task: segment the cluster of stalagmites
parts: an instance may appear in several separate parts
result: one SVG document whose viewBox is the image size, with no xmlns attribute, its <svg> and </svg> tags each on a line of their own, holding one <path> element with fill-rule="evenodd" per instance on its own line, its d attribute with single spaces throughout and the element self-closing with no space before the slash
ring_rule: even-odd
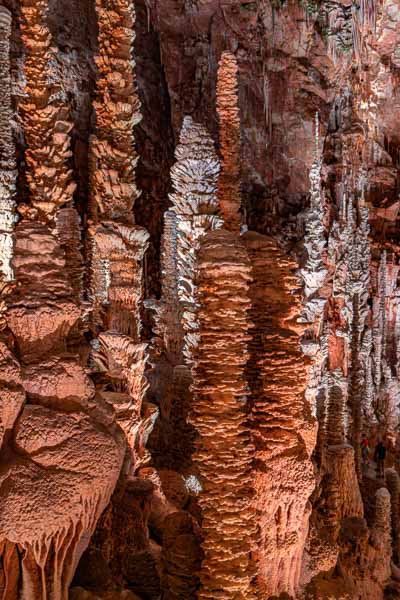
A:
<svg viewBox="0 0 400 600">
<path fill-rule="evenodd" d="M 140 456 L 144 455 L 136 439 L 147 435 L 155 418 L 151 405 L 141 410 L 146 385 L 143 375 L 147 358 L 144 345 L 140 343 L 138 314 L 141 291 L 140 263 L 148 234 L 132 225 L 131 213 L 136 159 L 131 129 L 137 118 L 137 100 L 132 87 L 124 91 L 129 70 L 133 20 L 129 3 L 99 6 L 99 25 L 105 64 L 114 65 L 99 71 L 99 90 L 108 81 L 100 106 L 96 106 L 101 141 L 92 145 L 92 181 L 102 181 L 97 169 L 122 192 L 102 184 L 92 187 L 97 246 L 109 262 L 106 302 L 111 306 L 109 312 L 100 309 L 101 323 L 97 322 L 95 301 L 90 321 L 96 334 L 91 366 L 114 380 L 115 392 L 106 384 L 93 383 L 85 358 L 83 331 L 88 327 L 88 304 L 82 301 L 82 260 L 80 244 L 80 220 L 72 201 L 75 187 L 70 166 L 70 124 L 67 107 L 61 102 L 51 65 L 52 39 L 47 23 L 48 1 L 23 0 L 21 7 L 21 27 L 25 53 L 26 94 L 20 108 L 26 143 L 26 176 L 30 193 L 25 204 L 17 206 L 21 217 L 13 235 L 14 222 L 15 152 L 12 135 L 9 62 L 10 13 L 0 8 L 0 97 L 0 246 L 1 270 L 5 281 L 15 278 L 16 286 L 3 300 L 0 345 L 0 447 L 6 457 L 1 471 L 0 568 L 1 593 L 6 598 L 66 600 L 75 569 L 116 486 L 128 443 Z M 111 25 L 118 39 L 113 58 L 104 49 L 104 39 L 108 40 Z M 123 199 L 118 210 L 111 207 L 113 197 Z M 95 152 L 99 152 L 104 161 L 96 164 Z M 114 69 L 124 72 L 119 81 Z M 100 252 L 91 257 L 95 266 Z"/>
<path fill-rule="evenodd" d="M 221 164 L 207 128 L 185 117 L 171 175 L 173 187 L 162 240 L 162 298 L 148 303 L 155 311 L 155 335 L 149 351 L 141 336 L 143 260 L 149 234 L 134 222 L 134 204 L 139 195 L 135 177 L 137 159 L 133 128 L 141 120 L 132 53 L 135 16 L 130 0 L 95 0 L 99 34 L 94 132 L 89 147 L 89 209 L 86 253 L 90 264 L 88 301 L 84 302 L 80 218 L 74 204 L 75 185 L 70 166 L 71 123 L 51 70 L 52 38 L 47 24 L 48 0 L 21 0 L 22 38 L 25 48 L 26 93 L 21 109 L 26 145 L 27 204 L 19 204 L 20 222 L 16 226 L 15 205 L 16 160 L 12 132 L 9 56 L 11 14 L 0 6 L 0 269 L 4 282 L 16 281 L 16 287 L 0 297 L 0 446 L 6 457 L 0 476 L 0 590 L 5 598 L 66 600 L 75 568 L 117 483 L 122 468 L 139 538 L 132 541 L 138 564 L 149 565 L 169 600 L 186 598 L 238 600 L 298 593 L 323 568 L 327 571 L 337 564 L 342 523 L 349 518 L 362 519 L 360 441 L 362 426 L 368 418 L 390 418 L 398 391 L 387 361 L 386 298 L 398 271 L 389 269 L 385 253 L 372 281 L 378 292 L 372 311 L 369 306 L 370 266 L 367 208 L 359 197 L 348 192 L 345 176 L 336 213 L 327 230 L 317 123 L 316 150 L 311 173 L 311 202 L 305 234 L 306 263 L 302 271 L 305 301 L 301 309 L 295 266 L 269 237 L 241 231 L 240 162 L 240 125 L 237 92 L 237 61 L 228 51 L 220 60 L 217 90 Z M 386 574 L 391 554 L 400 559 L 400 482 L 395 470 L 387 470 L 385 487 L 376 492 L 373 531 L 384 556 Z M 155 460 L 166 466 L 155 469 L 146 444 L 155 431 L 164 445 Z M 125 533 L 117 497 L 104 518 Z M 314 514 L 309 500 L 315 487 L 313 452 L 321 472 Z M 109 556 L 123 558 L 118 539 L 104 543 Z M 372 27 L 370 4 L 362 2 L 364 21 Z M 159 407 L 146 401 L 149 380 Z M 149 535 L 148 524 L 162 542 L 162 549 Z M 299 341 L 303 351 L 312 360 L 308 374 Z M 91 335 L 90 352 L 82 334 Z M 342 19 L 339 8 L 331 22 Z"/>
<path fill-rule="evenodd" d="M 299 298 L 291 293 L 297 285 L 293 265 L 283 257 L 273 241 L 259 234 L 240 234 L 240 186 L 239 169 L 240 129 L 237 100 L 237 64 L 233 54 L 224 53 L 220 62 L 217 98 L 221 143 L 221 172 L 212 142 L 205 128 L 188 117 L 184 119 L 172 175 L 174 190 L 171 210 L 166 213 L 162 246 L 163 290 L 161 302 L 155 305 L 158 318 L 155 348 L 164 362 L 162 373 L 173 374 L 161 407 L 161 421 L 174 423 L 170 402 L 175 411 L 187 412 L 195 433 L 190 466 L 185 471 L 201 510 L 201 544 L 203 558 L 199 572 L 200 584 L 198 598 L 252 598 L 260 592 L 271 595 L 287 591 L 295 593 L 299 585 L 302 555 L 308 528 L 309 500 L 314 484 L 314 476 L 310 457 L 315 443 L 315 425 L 304 398 L 306 372 L 298 341 L 300 331 L 296 322 L 300 312 Z M 189 577 L 182 569 L 179 578 L 169 577 L 171 597 L 178 598 L 180 588 Z M 184 436 L 176 442 L 184 447 Z"/>
<path fill-rule="evenodd" d="M 307 393 L 320 424 L 315 455 L 320 479 L 315 496 L 310 530 L 304 555 L 302 580 L 305 584 L 322 569 L 317 556 L 322 555 L 325 571 L 337 564 L 345 570 L 352 560 L 344 551 L 344 530 L 352 523 L 367 531 L 366 539 L 360 532 L 361 561 L 374 565 L 378 572 L 369 596 L 378 598 L 390 573 L 390 558 L 398 559 L 398 476 L 395 470 L 387 470 L 385 485 L 376 495 L 374 501 L 376 513 L 375 523 L 371 521 L 368 499 L 366 519 L 370 519 L 370 535 L 364 516 L 364 507 L 360 489 L 370 495 L 369 486 L 373 477 L 369 461 L 361 458 L 361 435 L 369 435 L 375 441 L 380 435 L 387 443 L 394 440 L 394 432 L 398 418 L 398 388 L 393 371 L 387 367 L 390 361 L 388 346 L 397 336 L 395 329 L 387 326 L 387 315 L 397 311 L 392 308 L 397 284 L 398 267 L 388 264 L 385 250 L 377 261 L 377 249 L 372 250 L 369 235 L 369 210 L 365 202 L 368 181 L 365 164 L 353 165 L 357 149 L 362 143 L 364 156 L 369 142 L 350 132 L 347 138 L 341 140 L 342 160 L 340 167 L 334 166 L 324 180 L 325 188 L 321 186 L 321 159 L 317 154 L 310 174 L 311 186 L 311 205 L 306 218 L 305 248 L 308 255 L 302 273 L 306 303 L 300 320 L 308 326 L 302 338 L 302 350 L 312 358 Z M 353 585 L 357 585 L 357 576 L 367 581 L 366 574 L 353 574 Z M 364 2 L 362 11 L 371 9 Z"/>
</svg>

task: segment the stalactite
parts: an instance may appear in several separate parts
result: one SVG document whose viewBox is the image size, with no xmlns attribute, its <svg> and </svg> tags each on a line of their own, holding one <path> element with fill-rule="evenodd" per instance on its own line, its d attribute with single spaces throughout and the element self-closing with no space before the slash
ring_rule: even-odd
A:
<svg viewBox="0 0 400 600">
<path fill-rule="evenodd" d="M 229 52 L 224 52 L 219 63 L 217 89 L 217 111 L 219 120 L 221 153 L 222 158 L 221 173 L 218 184 L 218 198 L 222 215 L 227 229 L 233 231 L 240 231 L 240 206 L 241 202 L 240 189 L 240 121 L 237 94 L 237 80 L 238 66 L 235 56 Z"/>
<path fill-rule="evenodd" d="M 248 600 L 254 597 L 251 582 L 255 574 L 251 559 L 251 555 L 256 537 L 256 520 L 253 498 L 251 467 L 254 452 L 247 424 L 247 384 L 245 380 L 245 369 L 248 356 L 247 345 L 249 324 L 247 315 L 250 307 L 248 288 L 251 278 L 249 261 L 244 246 L 233 233 L 223 230 L 208 233 L 201 244 L 197 275 L 197 290 L 199 333 L 199 343 L 194 353 L 193 384 L 194 397 L 191 418 L 198 435 L 193 459 L 199 470 L 202 490 L 198 500 L 202 510 L 202 526 L 204 558 L 200 572 L 201 588 L 198 594 L 198 599 L 233 598 Z"/>
<path fill-rule="evenodd" d="M 12 19 L 11 14 L 6 8 L 0 6 L 0 267 L 1 279 L 6 282 L 11 282 L 14 278 L 11 262 L 13 255 L 13 233 L 16 220 L 15 209 L 16 178 L 17 176 L 16 165 L 15 148 L 12 131 L 11 81 L 10 72 L 10 40 Z"/>
</svg>

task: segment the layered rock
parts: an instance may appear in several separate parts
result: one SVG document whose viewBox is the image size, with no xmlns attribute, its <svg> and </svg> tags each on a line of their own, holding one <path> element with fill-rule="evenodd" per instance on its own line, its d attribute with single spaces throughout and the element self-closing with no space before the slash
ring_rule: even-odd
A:
<svg viewBox="0 0 400 600">
<path fill-rule="evenodd" d="M 194 398 L 190 419 L 197 432 L 194 457 L 200 476 L 201 493 L 198 500 L 202 510 L 203 559 L 200 573 L 201 587 L 197 598 L 254 598 L 252 582 L 255 572 L 251 554 L 254 549 L 257 529 L 251 468 L 254 449 L 248 424 L 247 389 L 245 370 L 248 354 L 249 327 L 248 312 L 250 308 L 249 291 L 251 272 L 247 253 L 241 241 L 231 232 L 223 230 L 208 233 L 201 245 L 198 264 L 197 287 L 199 342 L 194 352 L 193 383 Z"/>
<path fill-rule="evenodd" d="M 125 441 L 119 429 L 111 421 L 106 428 L 93 402 L 94 391 L 78 349 L 82 341 L 85 312 L 79 301 L 79 223 L 72 205 L 73 184 L 69 165 L 70 125 L 67 120 L 67 110 L 55 93 L 50 65 L 51 36 L 47 23 L 47 2 L 27 2 L 22 2 L 22 37 L 26 52 L 26 94 L 22 108 L 26 145 L 27 180 L 29 187 L 29 203 L 18 207 L 23 218 L 16 229 L 13 261 L 16 285 L 7 300 L 5 337 L 1 339 L 1 378 L 3 382 L 1 405 L 1 432 L 3 457 L 1 502 L 3 507 L 0 521 L 1 575 L 4 595 L 11 598 L 66 600 L 76 566 L 115 487 L 125 452 Z M 66 223 L 73 212 L 74 248 L 69 255 L 64 248 L 71 242 L 69 235 L 60 240 L 57 218 L 63 206 L 70 211 Z M 12 167 L 12 157 L 9 145 L 12 118 L 9 97 L 4 97 L 9 129 L 3 139 L 9 155 L 0 157 Z M 74 275 L 70 267 L 70 256 L 74 256 Z"/>
<path fill-rule="evenodd" d="M 304 546 L 308 531 L 308 521 L 310 513 L 310 497 L 315 486 L 314 469 L 311 460 L 316 441 L 316 422 L 311 413 L 311 408 L 304 395 L 307 378 L 306 365 L 298 342 L 302 327 L 297 324 L 301 309 L 298 291 L 299 283 L 295 276 L 295 265 L 286 259 L 273 240 L 255 233 L 246 233 L 243 237 L 252 267 L 252 279 L 249 292 L 251 303 L 250 318 L 252 323 L 250 349 L 251 353 L 247 368 L 247 378 L 251 391 L 251 414 L 252 435 L 255 446 L 255 457 L 253 467 L 254 484 L 257 493 L 256 500 L 257 519 L 260 527 L 260 544 L 257 554 L 259 562 L 259 583 L 262 591 L 267 597 L 285 592 L 294 595 L 298 590 Z"/>
<path fill-rule="evenodd" d="M 176 260 L 177 284 L 179 307 L 184 335 L 184 342 L 183 351 L 185 362 L 190 365 L 192 348 L 197 345 L 197 327 L 195 315 L 196 306 L 194 281 L 196 266 L 196 257 L 202 237 L 210 230 L 216 229 L 222 226 L 222 220 L 218 217 L 219 205 L 216 197 L 217 185 L 221 185 L 221 177 L 218 179 L 220 169 L 213 143 L 206 129 L 202 126 L 193 122 L 188 116 L 183 123 L 179 145 L 176 150 L 176 157 L 177 161 L 171 171 L 171 176 L 175 191 L 171 196 L 174 211 L 176 215 Z"/>
<path fill-rule="evenodd" d="M 48 13 L 48 0 L 24 0 L 21 4 L 21 23 L 22 37 L 26 50 L 25 64 L 26 92 L 27 96 L 21 107 L 22 112 L 26 145 L 27 178 L 31 194 L 30 203 L 31 209 L 26 209 L 27 218 L 34 218 L 39 213 L 45 221 L 52 222 L 58 209 L 71 203 L 76 186 L 73 180 L 69 160 L 71 156 L 70 139 L 72 124 L 69 120 L 68 109 L 57 98 L 58 87 L 50 67 L 51 53 L 51 33 L 45 24 Z"/>
<path fill-rule="evenodd" d="M 96 5 L 99 33 L 98 37 L 99 45 L 96 61 L 98 72 L 95 104 L 96 128 L 90 142 L 90 216 L 89 239 L 91 262 L 91 286 L 93 349 L 91 360 L 95 372 L 105 374 L 99 378 L 98 392 L 102 399 L 116 410 L 117 420 L 125 431 L 137 468 L 140 461 L 146 461 L 144 426 L 141 422 L 144 395 L 147 388 L 145 376 L 146 351 L 141 343 L 141 307 L 143 292 L 143 259 L 148 243 L 148 234 L 144 228 L 135 225 L 133 209 L 139 194 L 136 184 L 135 173 L 138 156 L 135 149 L 134 127 L 141 119 L 139 98 L 137 94 L 132 53 L 135 17 L 134 6 L 126 0 L 105 1 L 97 0 Z"/>
</svg>

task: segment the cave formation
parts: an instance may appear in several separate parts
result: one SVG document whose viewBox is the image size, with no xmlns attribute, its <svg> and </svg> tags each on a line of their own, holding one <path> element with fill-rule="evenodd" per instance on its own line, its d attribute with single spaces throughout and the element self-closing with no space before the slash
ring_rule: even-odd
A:
<svg viewBox="0 0 400 600">
<path fill-rule="evenodd" d="M 0 0 L 0 600 L 393 600 L 400 597 L 400 234 L 400 129 L 400 6 L 395 0 Z M 375 450 L 380 440 L 387 449 L 382 473 Z"/>
</svg>

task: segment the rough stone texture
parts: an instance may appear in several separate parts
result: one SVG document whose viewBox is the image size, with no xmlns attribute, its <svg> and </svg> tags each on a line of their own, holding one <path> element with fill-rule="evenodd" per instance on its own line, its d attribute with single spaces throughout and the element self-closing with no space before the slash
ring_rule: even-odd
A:
<svg viewBox="0 0 400 600">
<path fill-rule="evenodd" d="M 310 407 L 304 396 L 307 374 L 306 366 L 299 344 L 299 334 L 302 330 L 297 321 L 300 314 L 299 283 L 294 274 L 295 268 L 280 251 L 273 240 L 259 234 L 248 232 L 243 237 L 252 266 L 252 279 L 249 292 L 252 305 L 249 315 L 252 323 L 250 349 L 251 355 L 247 367 L 247 379 L 251 389 L 251 422 L 255 451 L 253 468 L 257 516 L 260 528 L 259 565 L 259 585 L 266 596 L 278 595 L 282 592 L 295 593 L 298 588 L 304 546 L 308 531 L 308 520 L 311 508 L 309 500 L 315 486 L 314 472 L 311 457 L 316 441 L 316 421 L 312 418 Z"/>
<path fill-rule="evenodd" d="M 198 598 L 252 598 L 254 594 L 251 583 L 255 572 L 251 557 L 256 535 L 255 507 L 252 501 L 254 490 L 251 473 L 251 463 L 254 452 L 247 420 L 245 367 L 248 356 L 247 348 L 249 323 L 247 314 L 250 307 L 248 287 L 251 280 L 250 264 L 243 242 L 232 232 L 223 230 L 208 233 L 201 244 L 198 267 L 197 292 L 199 331 L 199 342 L 194 354 L 193 385 L 193 403 L 190 419 L 197 432 L 195 444 L 194 460 L 199 470 L 201 491 L 199 501 L 202 510 L 203 558 L 200 574 L 201 586 Z"/>
<path fill-rule="evenodd" d="M 399 297 L 399 202 L 398 198 L 400 14 L 397 0 L 328 1 L 104 0 L 3 0 L 0 19 L 0 424 L 2 489 L 0 594 L 9 600 L 45 598 L 63 599 L 77 562 L 119 477 L 115 491 L 76 570 L 72 593 L 83 598 L 160 598 L 231 597 L 230 586 L 239 586 L 239 597 L 282 593 L 282 597 L 366 600 L 399 597 L 398 549 Z M 221 416 L 196 380 L 224 384 L 212 376 L 236 365 L 241 374 L 232 383 L 242 389 L 235 406 L 247 440 L 244 470 L 252 493 L 242 499 L 252 526 L 237 519 L 241 477 L 228 489 L 224 478 L 236 453 L 218 454 L 231 433 L 205 426 Z M 239 249 L 251 281 L 230 298 L 225 297 L 226 260 L 208 257 L 216 272 L 202 273 L 203 281 L 222 273 L 196 302 L 197 254 L 204 233 L 223 224 L 237 236 L 231 247 Z M 223 349 L 217 344 L 214 328 L 201 375 L 191 372 L 203 306 L 218 296 L 222 304 L 236 303 L 237 326 Z M 385 479 L 377 479 L 373 461 L 362 460 L 360 438 L 366 433 L 373 447 L 380 436 L 389 445 Z M 232 576 L 235 563 L 220 565 L 223 549 L 233 543 L 243 562 Z M 224 480 L 223 492 L 206 490 L 202 469 Z M 242 355 L 216 362 L 239 339 Z M 303 307 L 299 306 L 294 264 L 303 283 Z M 234 327 L 226 313 L 222 320 L 213 315 L 213 327 Z M 200 452 L 203 436 L 213 442 L 206 456 Z M 194 418 L 198 400 L 209 421 Z M 226 508 L 235 507 L 232 523 Z M 215 546 L 218 569 L 210 552 Z"/>
</svg>

